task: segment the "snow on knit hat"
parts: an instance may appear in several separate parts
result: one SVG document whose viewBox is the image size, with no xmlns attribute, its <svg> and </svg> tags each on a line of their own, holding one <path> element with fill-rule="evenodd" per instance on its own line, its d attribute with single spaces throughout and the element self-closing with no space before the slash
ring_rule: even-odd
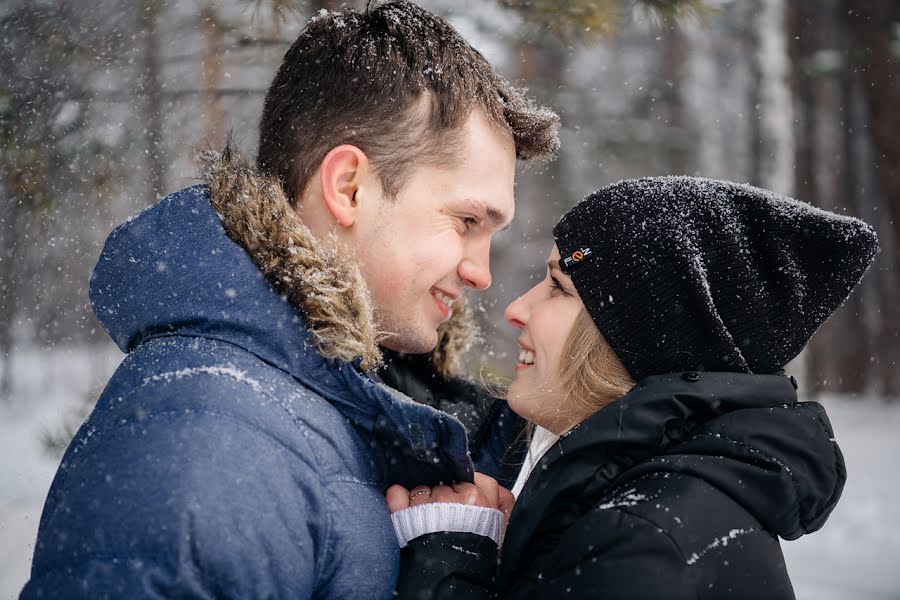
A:
<svg viewBox="0 0 900 600">
<path fill-rule="evenodd" d="M 811 205 L 751 186 L 702 178 L 666 176 L 623 181 L 598 190 L 567 212 L 554 229 L 562 269 L 571 278 L 591 317 L 635 380 L 659 373 L 701 370 L 772 374 L 779 371 L 802 350 L 818 327 L 837 309 L 860 279 L 879 248 L 874 230 L 862 221 L 820 210 Z"/>
</svg>

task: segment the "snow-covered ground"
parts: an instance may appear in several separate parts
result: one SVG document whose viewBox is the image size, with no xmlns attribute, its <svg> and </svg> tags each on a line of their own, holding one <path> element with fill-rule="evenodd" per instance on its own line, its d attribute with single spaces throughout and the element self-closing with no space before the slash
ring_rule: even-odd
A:
<svg viewBox="0 0 900 600">
<path fill-rule="evenodd" d="M 849 478 L 841 502 L 821 532 L 782 545 L 799 600 L 900 600 L 900 419 L 900 405 L 886 405 L 875 399 L 853 400 L 830 398 L 825 401 L 848 465 Z M 122 356 L 115 349 L 90 350 L 67 348 L 18 353 L 13 371 L 21 375 L 15 380 L 15 402 L 0 406 L 0 600 L 15 598 L 28 576 L 33 547 L 44 498 L 57 464 L 43 451 L 40 439 L 44 432 L 56 430 L 86 395 L 96 395 Z"/>
</svg>

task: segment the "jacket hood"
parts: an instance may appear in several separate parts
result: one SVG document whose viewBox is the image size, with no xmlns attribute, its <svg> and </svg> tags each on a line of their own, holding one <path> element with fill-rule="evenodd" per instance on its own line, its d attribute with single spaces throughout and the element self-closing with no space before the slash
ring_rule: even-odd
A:
<svg viewBox="0 0 900 600">
<path fill-rule="evenodd" d="M 821 528 L 840 496 L 846 476 L 844 462 L 823 407 L 816 402 L 798 402 L 793 381 L 785 376 L 728 373 L 690 372 L 649 377 L 639 382 L 633 390 L 586 420 L 546 453 L 535 481 L 529 480 L 518 501 L 539 512 L 563 496 L 576 503 L 580 499 L 597 498 L 621 484 L 650 473 L 673 472 L 686 473 L 705 480 L 737 501 L 769 531 L 789 540 Z"/>
</svg>

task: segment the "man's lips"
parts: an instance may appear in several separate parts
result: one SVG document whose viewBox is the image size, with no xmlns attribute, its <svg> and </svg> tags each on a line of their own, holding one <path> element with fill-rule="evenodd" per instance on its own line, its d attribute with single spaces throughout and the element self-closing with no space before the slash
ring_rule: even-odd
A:
<svg viewBox="0 0 900 600">
<path fill-rule="evenodd" d="M 452 310 L 451 306 L 448 305 L 438 297 L 438 294 L 442 295 L 454 301 L 456 300 L 453 296 L 436 288 L 433 288 L 430 294 L 433 302 L 442 316 L 442 320 L 446 320 L 450 317 Z"/>
</svg>

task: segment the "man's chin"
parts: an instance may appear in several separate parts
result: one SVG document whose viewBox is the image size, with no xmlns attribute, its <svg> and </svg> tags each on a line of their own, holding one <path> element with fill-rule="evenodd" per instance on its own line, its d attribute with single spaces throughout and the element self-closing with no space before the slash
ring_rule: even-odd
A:
<svg viewBox="0 0 900 600">
<path fill-rule="evenodd" d="M 390 335 L 380 342 L 382 346 L 394 351 L 410 354 L 426 354 L 432 352 L 436 347 L 438 340 L 438 336 L 435 330 L 428 331 L 407 331 Z"/>
</svg>

